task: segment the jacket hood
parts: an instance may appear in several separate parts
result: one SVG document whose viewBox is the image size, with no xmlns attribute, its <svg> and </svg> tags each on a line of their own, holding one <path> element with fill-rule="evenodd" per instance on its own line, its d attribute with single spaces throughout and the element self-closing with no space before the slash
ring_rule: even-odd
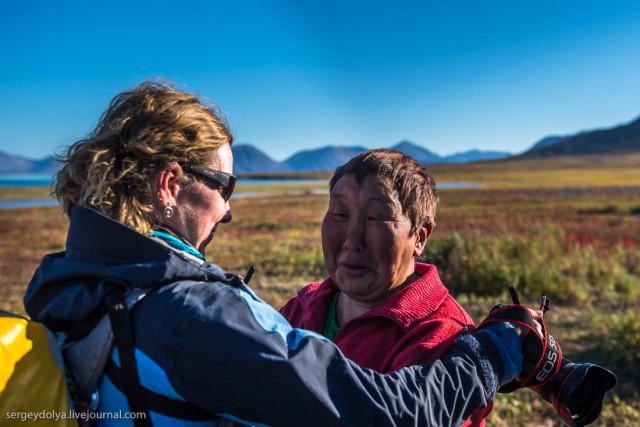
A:
<svg viewBox="0 0 640 427">
<path fill-rule="evenodd" d="M 237 287 L 242 280 L 237 276 L 226 272 L 214 264 L 204 264 L 151 238 L 147 237 L 128 227 L 94 210 L 76 205 L 72 212 L 65 251 L 45 256 L 28 286 L 24 299 L 25 309 L 31 318 L 45 324 L 54 331 L 71 329 L 81 321 L 101 315 L 104 309 L 105 298 L 114 286 L 122 286 L 128 289 L 137 288 L 154 288 L 183 280 L 204 281 L 215 280 Z"/>
</svg>

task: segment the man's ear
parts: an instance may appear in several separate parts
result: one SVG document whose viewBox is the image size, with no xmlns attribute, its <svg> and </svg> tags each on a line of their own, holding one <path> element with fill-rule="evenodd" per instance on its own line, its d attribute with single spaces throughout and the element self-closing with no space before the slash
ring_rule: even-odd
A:
<svg viewBox="0 0 640 427">
<path fill-rule="evenodd" d="M 179 180 L 183 175 L 182 168 L 176 163 L 169 163 L 161 168 L 156 177 L 156 186 L 158 190 L 159 202 L 161 207 L 168 206 L 176 206 L 176 199 L 180 190 Z"/>
<path fill-rule="evenodd" d="M 427 241 L 433 230 L 433 224 L 429 224 L 427 225 L 420 226 L 416 232 L 416 239 L 415 243 L 413 256 L 417 257 L 421 256 L 424 250 Z"/>
</svg>

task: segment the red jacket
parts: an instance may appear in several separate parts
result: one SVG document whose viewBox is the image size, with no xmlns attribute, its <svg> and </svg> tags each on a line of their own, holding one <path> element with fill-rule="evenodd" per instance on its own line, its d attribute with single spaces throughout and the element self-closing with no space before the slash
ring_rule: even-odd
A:
<svg viewBox="0 0 640 427">
<path fill-rule="evenodd" d="M 435 266 L 429 264 L 415 263 L 415 272 L 422 277 L 394 294 L 383 303 L 342 326 L 334 341 L 346 357 L 365 367 L 384 373 L 391 373 L 403 367 L 418 364 L 430 364 L 445 354 L 460 332 L 466 327 L 471 331 L 475 328 L 472 319 L 450 294 L 441 282 Z M 337 289 L 331 278 L 327 278 L 323 283 L 312 283 L 300 290 L 280 311 L 294 327 L 306 329 L 322 334 L 324 330 L 328 308 L 333 294 Z M 476 426 L 484 425 L 483 419 L 491 410 L 477 411 L 465 425 Z"/>
</svg>

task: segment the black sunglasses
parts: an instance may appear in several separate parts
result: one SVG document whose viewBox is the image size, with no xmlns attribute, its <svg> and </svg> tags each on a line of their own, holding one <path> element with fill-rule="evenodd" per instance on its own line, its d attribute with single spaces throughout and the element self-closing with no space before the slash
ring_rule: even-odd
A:
<svg viewBox="0 0 640 427">
<path fill-rule="evenodd" d="M 237 179 L 235 175 L 217 170 L 207 168 L 192 164 L 184 164 L 182 166 L 185 171 L 197 174 L 207 178 L 213 181 L 222 187 L 222 197 L 227 202 L 233 193 Z"/>
</svg>

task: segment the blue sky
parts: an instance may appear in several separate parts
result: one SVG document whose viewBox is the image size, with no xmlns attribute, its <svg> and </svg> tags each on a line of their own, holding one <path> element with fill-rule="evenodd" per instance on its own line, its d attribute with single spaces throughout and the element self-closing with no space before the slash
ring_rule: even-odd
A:
<svg viewBox="0 0 640 427">
<path fill-rule="evenodd" d="M 0 150 L 39 159 L 87 134 L 113 95 L 149 78 L 166 77 L 180 88 L 199 93 L 219 104 L 227 116 L 238 143 L 252 143 L 279 161 L 299 150 L 329 145 L 362 145 L 369 148 L 391 146 L 405 138 L 442 155 L 473 149 L 523 151 L 544 136 L 619 125 L 640 116 L 640 1 L 553 0 L 448 1 L 200 1 L 108 2 L 0 0 Z"/>
</svg>

